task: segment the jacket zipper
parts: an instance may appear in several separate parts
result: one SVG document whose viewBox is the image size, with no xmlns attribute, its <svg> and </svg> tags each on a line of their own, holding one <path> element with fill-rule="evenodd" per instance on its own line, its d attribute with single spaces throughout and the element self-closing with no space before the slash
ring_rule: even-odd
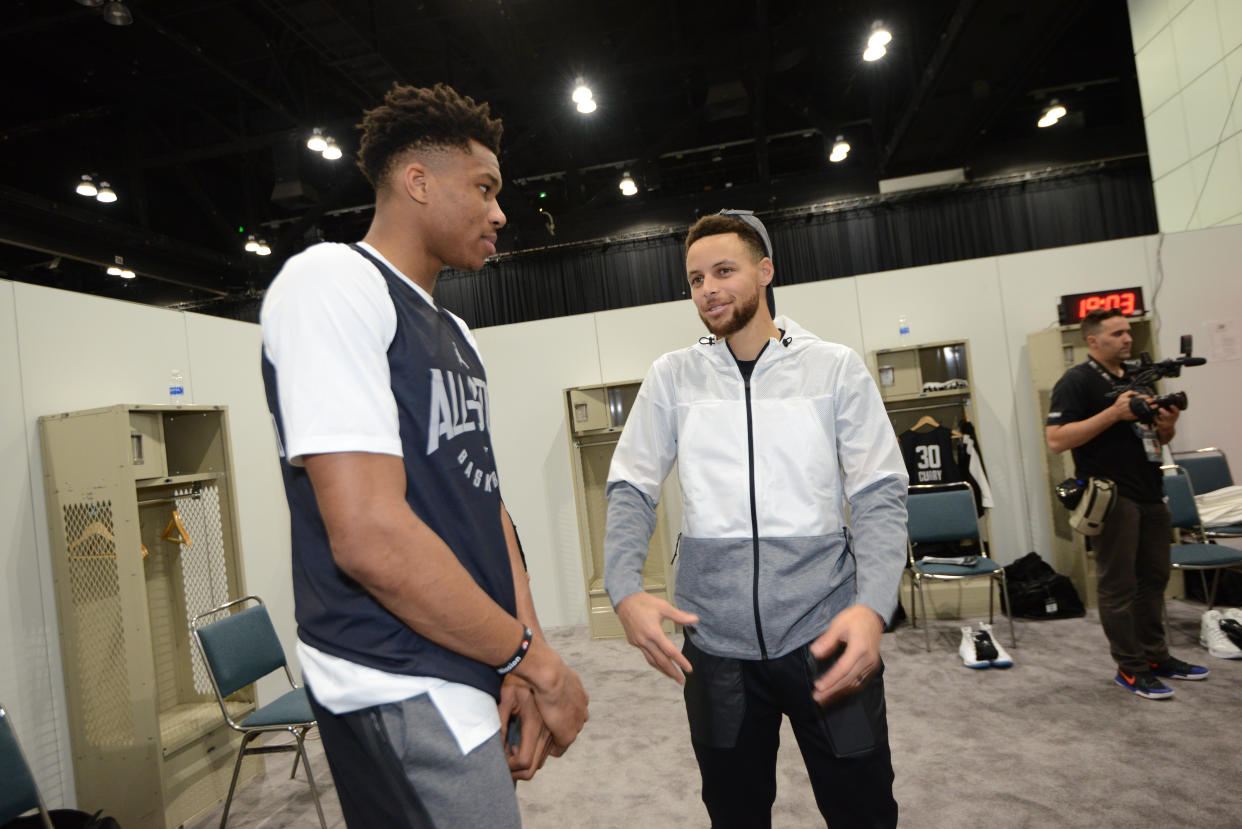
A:
<svg viewBox="0 0 1242 829">
<path fill-rule="evenodd" d="M 752 531 L 753 565 L 753 610 L 758 643 L 762 659 L 768 659 L 760 616 L 759 593 L 759 570 L 760 564 L 759 539 L 757 521 L 757 503 L 755 478 L 753 423 L 750 378 L 744 378 L 744 387 L 747 423 L 750 500 Z"/>
</svg>

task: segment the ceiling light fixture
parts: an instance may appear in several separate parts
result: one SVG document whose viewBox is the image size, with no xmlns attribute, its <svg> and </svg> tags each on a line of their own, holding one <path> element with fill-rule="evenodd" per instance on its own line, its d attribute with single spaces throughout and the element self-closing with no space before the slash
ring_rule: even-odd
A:
<svg viewBox="0 0 1242 829">
<path fill-rule="evenodd" d="M 257 252 L 259 248 L 259 244 L 254 234 L 250 234 L 244 246 L 245 251 L 253 253 Z"/>
<path fill-rule="evenodd" d="M 255 252 L 258 256 L 267 256 L 271 254 L 271 249 L 264 240 L 259 240 L 259 245 Z"/>
<path fill-rule="evenodd" d="M 123 272 L 122 268 L 115 266 L 109 266 L 106 270 L 106 274 L 113 276 L 120 276 Z"/>
<path fill-rule="evenodd" d="M 127 269 L 123 269 L 119 274 L 120 277 L 124 279 L 134 279 L 136 275 L 134 271 Z"/>
<path fill-rule="evenodd" d="M 832 163 L 838 163 L 845 160 L 851 148 L 849 144 L 845 142 L 842 135 L 838 135 L 833 146 L 829 159 Z"/>
<path fill-rule="evenodd" d="M 336 160 L 342 158 L 342 151 L 335 141 L 333 137 L 328 137 L 324 148 L 322 152 L 324 158 L 328 160 Z"/>
<path fill-rule="evenodd" d="M 83 174 L 80 181 L 76 184 L 75 192 L 86 197 L 93 197 L 97 195 L 98 189 L 95 184 L 93 178 L 90 174 Z"/>
<path fill-rule="evenodd" d="M 1053 99 L 1050 106 L 1046 109 L 1037 123 L 1037 127 L 1044 128 L 1049 127 L 1054 125 L 1067 114 L 1066 108 Z"/>
<path fill-rule="evenodd" d="M 572 93 L 571 98 L 576 105 L 577 110 L 583 114 L 588 114 L 593 112 L 597 109 L 597 104 L 593 97 L 593 93 L 582 78 L 578 78 L 575 82 L 575 87 Z"/>
<path fill-rule="evenodd" d="M 637 185 L 627 170 L 624 174 L 618 185 L 623 196 L 630 197 L 636 195 L 638 191 Z"/>
<path fill-rule="evenodd" d="M 869 62 L 878 60 L 886 55 L 886 47 L 892 40 L 892 35 L 884 26 L 882 22 L 877 20 L 872 25 L 872 30 L 867 42 L 867 46 L 863 54 L 863 60 Z"/>
<path fill-rule="evenodd" d="M 319 127 L 314 127 L 311 134 L 306 143 L 307 148 L 313 151 L 322 153 L 327 146 L 327 142 L 324 137 L 323 130 Z"/>
<path fill-rule="evenodd" d="M 132 24 L 133 20 L 131 12 L 122 0 L 110 0 L 104 8 L 102 14 L 104 21 L 115 26 L 128 26 Z"/>
<path fill-rule="evenodd" d="M 116 193 L 111 187 L 109 183 L 105 181 L 101 181 L 95 197 L 99 202 L 106 203 L 113 203 L 117 201 L 118 197 Z"/>
</svg>

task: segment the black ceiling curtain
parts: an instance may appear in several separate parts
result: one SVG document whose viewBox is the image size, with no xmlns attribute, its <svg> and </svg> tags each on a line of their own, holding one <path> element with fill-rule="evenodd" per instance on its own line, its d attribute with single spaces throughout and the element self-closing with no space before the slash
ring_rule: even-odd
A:
<svg viewBox="0 0 1242 829">
<path fill-rule="evenodd" d="M 778 286 L 947 262 L 1157 233 L 1157 220 L 1147 158 L 1141 157 L 1065 170 L 914 193 L 869 197 L 818 212 L 811 208 L 764 216 L 773 244 Z M 437 301 L 476 328 L 676 300 L 687 296 L 682 245 L 685 227 L 675 233 L 624 240 L 601 241 L 508 255 L 490 262 L 479 272 L 442 271 L 434 291 Z M 196 309 L 203 312 L 257 322 L 259 300 L 229 300 Z"/>
<path fill-rule="evenodd" d="M 787 212 L 765 219 L 773 242 L 777 286 L 1155 233 L 1157 229 L 1153 192 L 1146 157 L 1085 168 L 919 193 L 862 199 L 856 206 L 824 212 Z M 684 279 L 683 229 L 675 235 L 627 241 L 597 242 L 502 257 L 475 273 L 442 271 L 435 290 L 436 300 L 477 328 L 682 299 L 688 295 Z"/>
</svg>

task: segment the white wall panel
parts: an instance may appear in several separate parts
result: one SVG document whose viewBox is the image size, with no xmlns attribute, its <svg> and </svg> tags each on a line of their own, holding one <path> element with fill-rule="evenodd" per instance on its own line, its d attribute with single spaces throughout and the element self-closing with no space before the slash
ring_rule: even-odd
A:
<svg viewBox="0 0 1242 829">
<path fill-rule="evenodd" d="M 1212 445 L 1223 447 L 1229 456 L 1235 478 L 1242 477 L 1242 435 L 1238 423 L 1238 412 L 1242 407 L 1242 359 L 1224 360 L 1213 359 L 1210 327 L 1204 323 L 1219 322 L 1230 324 L 1236 338 L 1242 328 L 1242 280 L 1239 276 L 1239 264 L 1242 260 L 1242 225 L 1223 227 L 1166 236 L 1162 252 L 1165 279 L 1158 298 L 1161 356 L 1176 355 L 1180 334 L 1194 334 L 1196 354 L 1210 359 L 1206 366 L 1185 369 L 1179 378 L 1164 381 L 1168 390 L 1186 390 L 1191 406 L 1179 420 L 1173 449 L 1186 450 Z"/>
<path fill-rule="evenodd" d="M 1158 179 L 1188 161 L 1190 156 L 1185 120 L 1183 101 L 1180 95 L 1176 95 L 1147 116 L 1145 123 L 1149 146 L 1149 160 L 1153 178 Z"/>
<path fill-rule="evenodd" d="M 197 314 L 183 314 L 194 379 L 194 404 L 228 405 L 242 547 L 242 563 L 247 592 L 263 598 L 295 675 L 299 676 L 291 580 L 289 516 L 277 454 L 274 427 L 267 408 L 260 368 L 261 331 L 257 325 Z M 259 684 L 260 703 L 265 704 L 288 689 L 283 676 L 273 676 Z"/>
<path fill-rule="evenodd" d="M 1164 28 L 1149 41 L 1135 56 L 1138 73 L 1143 114 L 1148 115 L 1168 102 L 1182 88 L 1179 80 L 1172 33 L 1168 28 Z"/>
<path fill-rule="evenodd" d="M 30 438 L 37 444 L 34 420 L 28 420 L 22 404 L 21 367 L 19 361 L 15 283 L 0 280 L 0 469 L 5 470 L 0 480 L 0 575 L 6 594 L 0 605 L 0 699 L 10 714 L 39 787 L 50 804 L 60 804 L 72 795 L 72 777 L 62 774 L 69 748 L 64 727 L 64 696 L 61 681 L 55 607 L 43 583 L 51 584 L 50 562 L 36 540 L 35 501 L 42 502 L 42 481 L 30 470 Z"/>
<path fill-rule="evenodd" d="M 593 315 L 598 345 L 602 382 L 618 382 L 643 379 L 651 365 L 662 354 L 693 345 L 707 333 L 694 305 L 689 299 L 602 312 Z"/>
<path fill-rule="evenodd" d="M 990 258 L 881 273 L 859 278 L 857 284 L 863 338 L 867 351 L 961 338 L 969 340 L 978 436 L 997 506 L 990 512 L 996 559 L 1005 564 L 1030 550 L 1030 534 L 1024 508 L 1018 446 L 1013 439 L 1016 428 L 1013 378 L 1010 369 L 1005 331 L 1005 314 L 998 285 L 996 258 Z M 911 331 L 903 337 L 898 331 L 898 314 L 906 315 Z"/>
<path fill-rule="evenodd" d="M 564 388 L 601 382 L 594 318 L 589 314 L 481 329 L 475 333 L 487 374 L 493 439 L 503 497 L 521 536 L 531 578 L 531 589 L 541 624 L 548 627 L 587 623 L 586 600 L 563 393 Z"/>
<path fill-rule="evenodd" d="M 1168 24 L 1168 0 L 1128 0 L 1128 8 L 1131 27 L 1133 50 L 1136 53 L 1143 49 L 1154 36 Z"/>
<path fill-rule="evenodd" d="M 1169 27 L 1172 33 L 1180 83 L 1184 88 L 1224 56 L 1216 11 L 1216 0 L 1192 0 L 1181 12 L 1172 17 Z M 1223 0 L 1227 3 L 1236 3 L 1238 0 Z"/>
<path fill-rule="evenodd" d="M 825 340 L 849 346 L 865 358 L 866 354 L 858 310 L 858 278 L 850 277 L 775 288 L 775 298 L 778 312 L 787 315 L 807 330 Z"/>
<path fill-rule="evenodd" d="M 1242 134 L 1222 142 L 1210 152 L 1212 158 L 1209 172 L 1198 199 L 1198 204 L 1191 216 L 1191 229 L 1215 224 L 1242 211 Z"/>
<path fill-rule="evenodd" d="M 1222 139 L 1229 107 L 1221 104 L 1230 100 L 1232 90 L 1229 86 L 1225 62 L 1219 61 L 1186 87 L 1182 94 L 1186 123 L 1189 155 L 1193 157 L 1214 146 Z"/>
<path fill-rule="evenodd" d="M 1195 185 L 1195 173 L 1198 167 L 1188 164 L 1180 167 L 1155 180 L 1153 186 L 1159 226 L 1167 233 L 1186 228 L 1197 199 L 1198 190 Z M 1204 164 L 1204 177 L 1207 172 Z"/>
</svg>

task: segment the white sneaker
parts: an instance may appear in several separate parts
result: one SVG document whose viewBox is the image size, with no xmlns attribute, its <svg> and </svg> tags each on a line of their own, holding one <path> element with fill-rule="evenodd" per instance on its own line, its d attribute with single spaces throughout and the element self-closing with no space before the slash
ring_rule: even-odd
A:
<svg viewBox="0 0 1242 829">
<path fill-rule="evenodd" d="M 977 669 L 990 667 L 992 663 L 986 658 L 989 654 L 987 649 L 989 642 L 982 634 L 975 634 L 970 626 L 961 626 L 962 637 L 958 652 L 966 667 Z M 981 638 L 985 639 L 983 652 L 981 654 L 977 647 Z"/>
<path fill-rule="evenodd" d="M 990 660 L 993 667 L 1004 668 L 1012 667 L 1013 662 L 1010 656 L 1003 648 L 993 634 L 991 623 L 980 623 L 979 628 L 981 633 L 986 634 L 996 652 L 996 657 Z"/>
<path fill-rule="evenodd" d="M 1242 659 L 1242 649 L 1230 639 L 1221 626 L 1222 620 L 1235 619 L 1228 610 L 1223 612 L 1214 609 L 1205 611 L 1202 615 L 1199 644 L 1207 649 L 1211 656 L 1224 659 Z M 1234 613 L 1242 613 L 1234 609 Z"/>
</svg>

